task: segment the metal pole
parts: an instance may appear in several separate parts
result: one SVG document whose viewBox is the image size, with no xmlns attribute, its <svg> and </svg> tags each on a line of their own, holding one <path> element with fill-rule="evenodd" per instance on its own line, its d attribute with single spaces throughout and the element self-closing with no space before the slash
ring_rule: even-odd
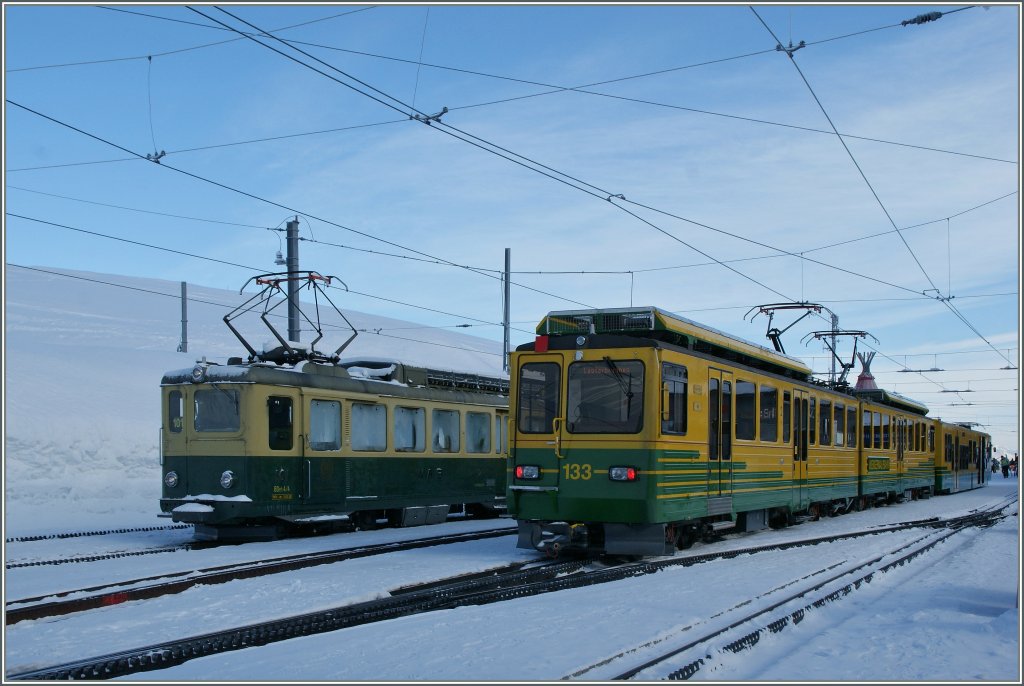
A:
<svg viewBox="0 0 1024 686">
<path fill-rule="evenodd" d="M 286 234 L 287 240 L 287 259 L 286 263 L 288 273 L 291 278 L 288 282 L 288 296 L 289 300 L 288 315 L 288 341 L 300 342 L 300 330 L 298 300 L 299 294 L 299 284 L 296 277 L 299 270 L 298 237 L 298 216 L 293 220 L 288 222 Z"/>
<path fill-rule="evenodd" d="M 181 340 L 177 349 L 178 352 L 188 352 L 187 314 L 187 285 L 185 281 L 181 281 Z"/>
<path fill-rule="evenodd" d="M 504 338 L 503 351 L 503 371 L 508 372 L 509 368 L 510 336 L 510 248 L 505 248 L 504 286 L 503 319 Z"/>
<path fill-rule="evenodd" d="M 832 334 L 831 338 L 833 355 L 832 356 L 830 379 L 830 387 L 835 388 L 836 382 L 836 333 L 838 329 L 838 316 L 833 313 L 831 316 L 831 324 Z"/>
</svg>

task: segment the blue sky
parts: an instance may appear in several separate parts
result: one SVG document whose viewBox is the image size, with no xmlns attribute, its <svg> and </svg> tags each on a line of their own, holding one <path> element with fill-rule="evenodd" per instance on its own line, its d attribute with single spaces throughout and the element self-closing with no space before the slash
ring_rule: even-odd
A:
<svg viewBox="0 0 1024 686">
<path fill-rule="evenodd" d="M 495 272 L 503 263 L 503 250 L 512 248 L 512 344 L 526 342 L 535 323 L 550 310 L 654 305 L 765 345 L 766 317 L 743 318 L 756 305 L 796 299 L 821 303 L 839 315 L 841 327 L 871 332 L 879 383 L 928 404 L 934 416 L 986 423 L 999 446 L 1018 446 L 1019 372 L 1000 368 L 1019 365 L 1020 10 L 1019 5 L 751 6 L 235 5 L 170 5 L 5 5 L 5 263 L 150 277 L 236 290 L 254 273 L 273 271 L 285 220 L 300 215 L 302 267 L 340 277 L 351 291 L 334 299 L 340 306 L 436 327 L 473 323 L 468 331 L 500 343 L 501 296 Z M 829 325 L 809 318 L 786 333 L 786 351 L 827 371 L 827 351 L 807 335 Z M 219 26 L 215 19 L 245 31 L 244 21 L 294 43 L 262 40 L 309 67 Z M 900 24 L 932 10 L 945 15 L 924 24 Z M 409 119 L 443 111 L 442 126 Z M 928 375 L 897 373 L 899 368 L 948 370 Z M 792 60 L 775 46 L 801 43 Z M 136 157 L 164 152 L 159 164 Z"/>
</svg>

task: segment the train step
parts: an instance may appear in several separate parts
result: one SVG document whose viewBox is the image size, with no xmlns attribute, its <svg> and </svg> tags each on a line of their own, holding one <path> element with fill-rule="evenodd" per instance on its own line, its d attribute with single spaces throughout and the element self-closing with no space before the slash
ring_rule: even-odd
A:
<svg viewBox="0 0 1024 686">
<path fill-rule="evenodd" d="M 718 532 L 727 529 L 735 528 L 737 522 L 729 520 L 731 521 L 721 521 L 713 522 L 711 525 L 712 530 Z"/>
</svg>

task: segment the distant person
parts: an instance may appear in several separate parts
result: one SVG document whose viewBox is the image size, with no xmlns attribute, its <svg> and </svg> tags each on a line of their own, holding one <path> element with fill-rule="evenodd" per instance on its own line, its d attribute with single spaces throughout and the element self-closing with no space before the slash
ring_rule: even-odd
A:
<svg viewBox="0 0 1024 686">
<path fill-rule="evenodd" d="M 1005 454 L 1001 457 L 1000 462 L 1002 474 L 1004 478 L 1008 478 L 1009 474 L 1009 460 Z"/>
<path fill-rule="evenodd" d="M 1010 460 L 1009 465 L 1009 470 L 1013 477 L 1017 477 L 1017 461 L 1016 456 Z"/>
<path fill-rule="evenodd" d="M 992 457 L 991 462 L 991 471 L 994 475 L 999 469 L 999 461 L 996 457 Z"/>
</svg>

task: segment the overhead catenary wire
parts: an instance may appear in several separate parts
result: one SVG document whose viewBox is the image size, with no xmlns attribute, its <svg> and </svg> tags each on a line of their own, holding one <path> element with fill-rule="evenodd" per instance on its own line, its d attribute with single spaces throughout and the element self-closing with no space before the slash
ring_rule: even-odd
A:
<svg viewBox="0 0 1024 686">
<path fill-rule="evenodd" d="M 493 274 L 479 272 L 434 255 L 376 236 L 288 206 L 208 178 L 193 173 L 162 162 L 161 167 L 184 175 L 277 207 L 292 213 L 309 217 L 346 231 L 429 258 L 439 261 L 450 266 L 468 270 L 496 280 L 500 278 Z M 7 103 L 38 116 L 82 134 L 93 139 L 144 159 L 143 155 L 84 130 L 6 98 Z M 556 295 L 562 300 L 586 307 L 593 306 Z"/>
<path fill-rule="evenodd" d="M 50 120 L 73 129 L 80 132 L 84 133 L 86 132 L 81 131 L 81 130 L 66 124 L 63 122 L 59 122 L 59 121 L 45 115 L 42 115 L 39 113 L 26 107 L 12 101 L 8 100 L 10 103 L 34 113 L 45 118 L 50 119 Z M 169 165 L 164 165 L 162 166 L 167 166 L 167 168 L 173 169 L 176 171 L 180 171 L 183 173 L 187 174 L 196 178 L 202 178 L 188 172 L 184 172 L 183 170 L 177 170 L 176 168 L 168 166 Z M 258 198 L 258 196 L 254 196 L 251 194 L 246 193 L 243 191 L 238 191 L 250 197 L 252 197 L 263 200 L 267 202 L 271 202 L 272 201 L 267 201 L 261 198 Z M 102 141 L 106 143 L 110 143 L 109 142 L 92 134 L 85 134 Z M 237 190 L 223 184 L 221 184 L 217 182 L 212 182 L 214 183 L 228 189 L 233 190 Z M 118 148 L 126 151 L 127 152 L 133 152 L 131 151 L 126 149 L 116 145 L 117 144 L 110 144 L 115 146 L 113 147 L 118 147 Z M 271 203 L 281 207 L 282 207 L 291 211 L 293 211 L 292 208 L 288 208 L 282 205 L 275 203 Z M 659 229 L 658 230 L 663 232 L 664 234 L 665 232 L 659 227 L 655 227 Z M 344 228 L 348 230 L 353 230 L 348 228 L 350 227 L 342 227 L 340 228 Z M 617 207 L 620 207 L 620 209 L 624 209 L 626 208 L 621 208 L 620 206 L 616 204 Z M 133 153 L 140 157 L 142 156 L 137 154 L 138 153 Z M 376 240 L 381 240 L 374 237 L 372 237 Z M 641 220 L 644 221 L 649 224 L 650 224 L 650 222 L 646 222 L 646 220 Z M 403 249 L 407 249 L 403 246 L 399 246 L 402 247 Z M 332 222 L 327 222 L 332 224 L 334 223 Z M 666 234 L 668 233 L 665 234 L 671 236 L 671 234 Z M 274 51 L 279 52 L 281 51 L 276 51 L 276 50 Z M 459 266 L 457 265 L 452 265 L 455 266 Z M 300 64 L 304 64 L 302 63 L 300 62 Z M 295 58 L 290 58 L 293 59 Z M 299 60 L 294 60 L 297 61 Z M 320 70 L 315 70 L 318 71 Z M 632 214 L 634 213 L 629 213 Z M 339 226 L 341 225 L 336 225 Z M 732 270 L 735 271 L 737 270 Z"/>
<path fill-rule="evenodd" d="M 180 293 L 168 293 L 92 278 L 6 262 L 5 267 L 11 267 L 109 286 L 178 300 L 182 299 Z M 398 336 L 382 333 L 383 330 L 375 330 L 359 329 L 359 332 L 372 333 L 383 337 L 434 346 L 460 350 L 467 352 L 497 356 L 503 356 L 503 352 L 495 352 L 473 348 L 469 348 L 431 341 Z M 230 311 L 235 309 L 237 305 L 206 300 L 189 296 L 186 301 L 219 307 Z M 325 328 L 340 329 L 344 327 L 328 323 L 324 325 Z M 269 316 L 276 318 L 286 318 L 285 314 L 270 313 Z"/>
<path fill-rule="evenodd" d="M 309 46 L 433 68 L 544 87 L 552 89 L 544 92 L 482 103 L 452 106 L 450 111 L 480 107 L 516 100 L 569 91 L 716 116 L 830 135 L 835 134 L 831 131 L 668 104 L 585 90 L 593 86 L 604 85 L 653 76 L 774 52 L 770 49 L 734 56 L 594 82 L 578 86 L 558 86 L 524 79 L 388 56 L 302 41 L 278 39 L 283 42 Z M 1015 161 L 968 153 L 844 133 L 845 137 L 855 139 L 1013 164 Z M 126 10 L 116 10 L 154 19 L 172 21 L 224 31 L 234 30 L 225 25 L 215 26 Z M 51 165 L 13 169 L 7 171 L 25 171 L 83 164 L 97 164 L 127 161 L 134 158 L 121 159 Z M 883 29 L 899 27 L 900 23 L 806 43 L 811 46 Z M 154 56 L 164 56 L 215 45 L 242 40 L 247 34 L 239 32 L 243 37 L 157 54 Z M 248 144 L 284 138 L 318 134 L 324 131 L 314 131 L 240 142 L 226 145 Z M 259 34 L 269 37 L 273 33 L 353 13 L 349 12 L 276 29 Z M 11 72 L 73 65 L 66 64 L 7 70 Z M 220 145 L 174 151 L 179 153 L 214 148 Z M 143 59 L 139 56 L 109 61 Z M 105 60 L 78 63 L 83 64 L 101 63 Z M 385 124 L 395 122 L 379 122 Z"/>
<path fill-rule="evenodd" d="M 432 128 L 452 136 L 523 167 L 595 197 L 604 200 L 666 236 L 715 261 L 736 274 L 785 299 L 786 295 L 733 268 L 613 201 L 613 197 L 620 197 L 605 190 L 478 137 L 474 136 L 443 122 L 438 121 Z M 365 93 L 353 85 L 340 80 L 300 60 L 258 40 L 249 35 L 250 40 L 365 96 L 397 111 L 412 111 L 424 116 L 428 116 L 396 98 L 293 46 L 289 47 L 354 81 L 369 88 L 379 95 L 393 102 L 388 102 L 371 93 Z M 264 34 L 260 28 L 218 7 L 221 12 Z M 288 45 L 284 40 L 270 35 L 273 39 Z M 203 16 L 208 16 L 194 8 L 189 8 Z M 207 17 L 216 22 L 225 25 L 215 18 Z M 429 118 L 424 122 L 430 124 Z"/>
<path fill-rule="evenodd" d="M 881 209 L 930 285 L 940 295 L 937 299 L 941 302 L 963 323 L 999 355 L 1011 363 L 950 301 L 952 296 L 941 297 L 940 291 L 918 258 L 915 252 L 893 219 L 865 173 L 835 126 L 830 116 L 794 57 L 793 51 L 782 50 L 788 55 L 790 62 L 796 70 L 831 127 L 835 132 L 838 139 Z M 776 41 L 780 50 L 781 42 L 752 6 L 751 10 L 769 33 Z"/>
<path fill-rule="evenodd" d="M 244 269 L 250 272 L 263 272 L 262 268 L 219 259 L 203 255 L 120 237 L 49 221 L 8 212 L 8 216 L 107 239 L 128 243 L 147 248 Z M 412 304 L 399 300 L 350 289 L 345 292 L 373 299 L 417 309 L 489 325 L 499 326 L 502 324 L 425 306 Z M 516 329 L 524 334 L 533 332 Z M 331 284 L 330 288 L 337 288 Z"/>
<path fill-rule="evenodd" d="M 526 168 L 597 198 L 601 198 L 659 232 L 761 287 L 786 299 L 792 299 L 777 290 L 741 272 L 613 201 L 617 197 L 627 202 L 622 194 L 615 194 L 517 153 L 468 133 L 438 120 L 433 128 Z M 228 27 L 256 43 L 379 103 L 398 112 L 416 112 L 428 125 L 432 122 L 429 116 L 391 95 L 304 51 L 221 8 L 216 9 L 255 30 L 261 36 L 265 36 L 282 44 L 376 93 L 368 93 L 266 43 L 198 10 L 190 7 L 191 10 L 223 26 Z M 662 213 L 682 220 L 803 259 L 811 259 L 784 250 L 742 237 L 669 213 Z M 815 263 L 916 293 L 921 291 L 903 287 L 812 259 Z M 635 203 L 648 209 L 652 208 Z"/>
<path fill-rule="evenodd" d="M 519 275 L 621 275 L 693 268 L 720 264 L 714 261 L 687 264 L 624 270 L 514 270 L 510 274 Z M 252 228 L 268 229 L 262 226 L 180 215 L 93 201 L 6 184 L 8 188 L 68 200 L 130 211 L 190 220 Z M 299 236 L 300 240 L 363 253 L 431 264 L 450 265 L 441 259 L 423 258 L 386 252 L 346 245 Z M 809 248 L 801 252 L 813 252 L 840 245 L 886 235 L 893 232 L 887 231 L 815 248 Z M 1016 194 L 1016 191 L 954 214 L 950 218 L 957 217 Z M 788 256 L 784 254 L 756 256 L 722 261 L 732 263 L 762 260 Z M 464 269 L 499 274 L 504 270 L 471 265 L 457 265 Z M 921 227 L 947 220 L 939 219 L 903 228 L 904 230 Z M 960 298 L 985 297 L 995 297 L 1009 294 L 992 294 L 988 295 L 959 295 Z M 824 303 L 861 302 L 857 299 L 822 301 Z M 890 298 L 873 298 L 869 301 L 886 300 L 909 300 Z M 553 297 L 560 297 L 541 291 L 535 291 Z M 529 288 L 521 284 L 514 284 L 524 288 Z"/>
</svg>

